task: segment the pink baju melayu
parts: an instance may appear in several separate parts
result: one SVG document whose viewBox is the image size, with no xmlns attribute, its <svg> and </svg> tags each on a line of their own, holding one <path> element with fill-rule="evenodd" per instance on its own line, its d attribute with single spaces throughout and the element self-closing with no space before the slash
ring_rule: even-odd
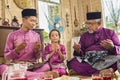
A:
<svg viewBox="0 0 120 80">
<path fill-rule="evenodd" d="M 32 30 L 30 30 L 27 32 L 26 32 L 21 29 L 20 29 L 18 30 L 17 30 L 9 34 L 6 42 L 5 51 L 4 55 L 6 60 L 10 60 L 12 62 L 18 62 L 22 61 L 29 62 L 34 62 L 38 59 L 39 59 L 42 53 L 40 49 L 38 53 L 35 53 L 34 50 L 34 43 L 36 42 L 40 42 L 40 38 L 39 34 Z M 44 72 L 41 72 L 41 68 L 40 68 L 33 70 L 33 72 L 27 72 L 27 76 L 31 77 L 30 76 L 32 75 L 32 77 L 36 77 L 37 76 L 41 78 L 44 77 Z M 24 49 L 19 52 L 19 54 L 16 53 L 15 50 L 16 45 L 20 45 L 22 43 L 25 42 L 27 43 L 27 45 Z M 35 71 L 38 70 L 39 70 L 39 72 Z"/>
<path fill-rule="evenodd" d="M 65 75 L 66 73 L 66 67 L 64 63 L 64 61 L 66 58 L 66 53 L 64 45 L 60 44 L 59 43 L 60 49 L 64 57 L 64 60 L 61 60 L 59 55 L 58 52 L 54 52 L 56 53 L 49 59 L 49 56 L 52 51 L 52 47 L 51 44 L 48 44 L 45 48 L 45 53 L 44 51 L 43 57 L 44 61 L 48 61 L 50 64 L 51 68 L 53 71 L 57 71 L 60 75 Z"/>
<path fill-rule="evenodd" d="M 0 76 L 2 76 L 2 74 L 5 70 L 7 66 L 8 65 L 2 64 L 0 64 Z"/>
</svg>

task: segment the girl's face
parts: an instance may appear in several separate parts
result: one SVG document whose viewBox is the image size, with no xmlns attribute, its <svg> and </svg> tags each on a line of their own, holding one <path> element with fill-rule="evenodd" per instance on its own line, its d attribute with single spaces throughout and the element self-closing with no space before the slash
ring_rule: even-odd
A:
<svg viewBox="0 0 120 80">
<path fill-rule="evenodd" d="M 54 43 L 58 43 L 60 39 L 59 35 L 57 31 L 52 31 L 50 35 L 51 42 Z"/>
</svg>

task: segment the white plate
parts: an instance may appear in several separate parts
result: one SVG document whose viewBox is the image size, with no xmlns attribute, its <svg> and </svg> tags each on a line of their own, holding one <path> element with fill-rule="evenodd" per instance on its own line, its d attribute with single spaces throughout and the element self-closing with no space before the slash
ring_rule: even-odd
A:
<svg viewBox="0 0 120 80">
<path fill-rule="evenodd" d="M 80 80 L 80 78 L 78 77 L 70 77 L 70 80 Z M 62 78 L 54 78 L 56 79 L 52 79 L 55 80 L 60 80 Z"/>
</svg>

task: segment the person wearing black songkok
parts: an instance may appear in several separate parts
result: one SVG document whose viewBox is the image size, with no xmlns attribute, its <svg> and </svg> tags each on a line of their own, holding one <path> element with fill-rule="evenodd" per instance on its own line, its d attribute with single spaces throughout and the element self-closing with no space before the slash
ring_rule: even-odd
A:
<svg viewBox="0 0 120 80">
<path fill-rule="evenodd" d="M 6 60 L 9 60 L 14 63 L 14 62 L 16 63 L 20 63 L 22 62 L 31 64 L 29 63 L 31 63 L 33 67 L 31 70 L 29 67 L 28 71 L 29 70 L 26 74 L 26 75 L 28 79 L 29 80 L 33 80 L 37 78 L 43 78 L 47 72 L 45 72 L 50 70 L 50 67 L 48 63 L 43 64 L 43 66 L 41 63 L 40 67 L 38 64 L 38 66 L 34 66 L 37 61 L 43 56 L 41 56 L 42 54 L 42 49 L 43 49 L 41 45 L 42 45 L 41 42 L 40 35 L 33 30 L 34 29 L 36 25 L 37 19 L 36 9 L 26 8 L 27 9 L 23 9 L 21 13 L 22 15 L 22 27 L 20 29 L 10 33 L 7 38 L 5 49 L 5 53 L 4 55 Z M 51 74 L 56 74 L 53 72 L 48 72 Z M 32 64 L 33 63 L 35 64 Z"/>
<path fill-rule="evenodd" d="M 74 58 L 72 60 L 68 61 L 68 68 L 70 69 L 69 72 L 70 76 L 72 74 L 77 74 L 85 76 L 91 76 L 93 74 L 98 73 L 102 74 L 103 73 L 109 73 L 113 74 L 117 69 L 116 63 L 118 59 L 114 56 L 120 54 L 120 42 L 118 37 L 115 31 L 105 28 L 101 26 L 102 17 L 101 12 L 88 12 L 86 15 L 86 19 L 87 19 L 85 23 L 87 28 L 87 31 L 80 36 L 80 38 L 79 43 L 74 43 L 74 47 L 73 45 L 74 51 Z M 112 55 L 114 57 L 109 59 L 104 56 L 107 55 L 107 56 L 111 56 Z M 106 54 L 102 57 L 103 54 L 102 53 Z M 107 61 L 111 61 L 109 62 L 107 64 Z M 97 64 L 100 63 L 102 64 Z M 102 54 L 100 55 L 98 54 Z"/>
</svg>

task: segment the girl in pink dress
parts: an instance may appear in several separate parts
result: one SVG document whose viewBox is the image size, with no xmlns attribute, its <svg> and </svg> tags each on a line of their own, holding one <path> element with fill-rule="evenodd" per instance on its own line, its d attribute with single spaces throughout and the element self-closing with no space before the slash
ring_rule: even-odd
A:
<svg viewBox="0 0 120 80">
<path fill-rule="evenodd" d="M 67 71 L 66 73 L 66 67 L 64 63 L 64 61 L 66 58 L 66 53 L 65 46 L 61 44 L 60 43 L 60 38 L 61 36 L 59 31 L 55 29 L 51 30 L 51 31 L 49 35 L 50 41 L 51 39 L 51 44 L 49 44 L 45 47 L 45 51 L 43 55 L 43 57 L 44 61 L 48 61 L 50 64 L 52 72 L 53 71 L 57 71 L 55 72 L 59 73 L 60 77 L 62 75 L 66 75 Z"/>
</svg>

